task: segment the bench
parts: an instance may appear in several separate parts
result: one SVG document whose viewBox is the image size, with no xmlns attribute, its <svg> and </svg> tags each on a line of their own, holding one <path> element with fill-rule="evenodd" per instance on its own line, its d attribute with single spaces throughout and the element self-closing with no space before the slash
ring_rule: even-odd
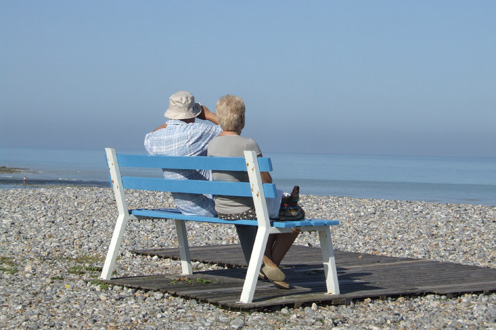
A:
<svg viewBox="0 0 496 330">
<path fill-rule="evenodd" d="M 319 235 L 328 294 L 340 294 L 331 236 L 330 227 L 340 223 L 336 220 L 318 220 L 306 219 L 298 221 L 276 221 L 269 219 L 266 198 L 275 198 L 277 193 L 275 184 L 262 184 L 261 173 L 273 171 L 270 158 L 257 157 L 254 151 L 244 151 L 245 157 L 181 157 L 117 154 L 114 148 L 105 148 L 110 172 L 111 181 L 118 209 L 118 217 L 101 275 L 102 280 L 110 280 L 128 220 L 149 219 L 170 219 L 175 221 L 183 275 L 191 275 L 192 271 L 186 231 L 185 221 L 193 221 L 231 225 L 236 224 L 258 226 L 257 234 L 248 267 L 240 299 L 240 303 L 251 303 L 253 299 L 266 245 L 270 234 L 285 233 L 295 231 L 316 231 Z M 231 221 L 210 217 L 183 215 L 178 209 L 128 209 L 125 194 L 126 189 L 153 191 L 188 193 L 252 197 L 253 199 L 258 220 L 243 220 Z M 225 171 L 248 171 L 249 182 L 232 182 L 185 180 L 173 180 L 142 176 L 121 176 L 121 168 L 132 169 L 152 168 L 165 169 L 201 169 Z"/>
</svg>

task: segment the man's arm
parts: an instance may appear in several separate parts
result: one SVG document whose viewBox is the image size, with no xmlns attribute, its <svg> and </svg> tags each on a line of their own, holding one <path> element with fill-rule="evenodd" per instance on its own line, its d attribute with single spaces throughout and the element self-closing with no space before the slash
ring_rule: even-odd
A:
<svg viewBox="0 0 496 330">
<path fill-rule="evenodd" d="M 203 105 L 201 106 L 202 110 L 198 116 L 197 118 L 204 120 L 208 120 L 217 125 L 219 125 L 219 123 L 216 114 L 210 111 L 206 106 Z"/>
</svg>

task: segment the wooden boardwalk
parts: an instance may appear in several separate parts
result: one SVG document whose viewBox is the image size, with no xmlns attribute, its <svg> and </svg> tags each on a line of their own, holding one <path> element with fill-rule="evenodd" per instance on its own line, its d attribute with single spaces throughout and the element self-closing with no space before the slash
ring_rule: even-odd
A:
<svg viewBox="0 0 496 330">
<path fill-rule="evenodd" d="M 157 290 L 177 296 L 209 303 L 231 310 L 264 310 L 279 309 L 284 306 L 297 307 L 310 304 L 346 304 L 353 300 L 359 300 L 367 298 L 379 298 L 423 295 L 432 293 L 454 296 L 466 293 L 483 293 L 496 292 L 496 269 L 424 260 L 388 257 L 335 251 L 341 295 L 329 295 L 325 293 L 324 271 L 321 262 L 320 249 L 293 245 L 285 258 L 282 266 L 286 276 L 286 281 L 293 286 L 290 290 L 277 289 L 268 281 L 259 280 L 252 304 L 238 304 L 246 271 L 246 265 L 239 245 L 212 246 L 190 247 L 192 260 L 216 264 L 231 268 L 221 270 L 196 272 L 188 277 L 177 274 L 120 278 L 113 278 L 109 283 L 146 290 Z M 135 253 L 158 256 L 168 258 L 179 259 L 179 249 L 134 250 Z"/>
</svg>

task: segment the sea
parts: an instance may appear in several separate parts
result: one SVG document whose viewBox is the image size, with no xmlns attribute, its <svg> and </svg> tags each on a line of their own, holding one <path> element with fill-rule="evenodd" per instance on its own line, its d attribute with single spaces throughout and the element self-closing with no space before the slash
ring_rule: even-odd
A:
<svg viewBox="0 0 496 330">
<path fill-rule="evenodd" d="M 363 198 L 416 201 L 496 206 L 496 158 L 475 158 L 351 155 L 265 153 L 264 156 L 271 158 L 274 170 L 271 175 L 278 187 L 285 191 L 289 191 L 296 185 L 300 186 L 300 193 L 307 195 L 324 195 Z M 110 187 L 104 150 L 29 149 L 0 147 L 0 189 L 48 187 L 55 185 L 66 185 Z M 19 172 L 7 173 L 6 168 L 19 168 Z"/>
</svg>

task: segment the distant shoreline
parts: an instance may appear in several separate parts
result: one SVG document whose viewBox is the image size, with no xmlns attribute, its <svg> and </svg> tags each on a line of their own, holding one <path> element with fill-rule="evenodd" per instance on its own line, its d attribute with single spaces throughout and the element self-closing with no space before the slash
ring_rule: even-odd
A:
<svg viewBox="0 0 496 330">
<path fill-rule="evenodd" d="M 10 167 L 2 166 L 0 166 L 0 167 L 0 173 L 17 173 L 27 170 L 23 168 Z"/>
<path fill-rule="evenodd" d="M 89 187 L 110 188 L 110 183 L 106 181 L 82 180 L 76 180 L 62 179 L 58 180 L 48 179 L 25 179 L 27 180 L 16 178 L 0 178 L 0 190 L 5 189 L 18 189 L 45 188 L 49 188 L 53 186 L 59 186 L 82 187 Z M 17 173 L 15 172 L 0 172 L 1 173 Z"/>
</svg>

